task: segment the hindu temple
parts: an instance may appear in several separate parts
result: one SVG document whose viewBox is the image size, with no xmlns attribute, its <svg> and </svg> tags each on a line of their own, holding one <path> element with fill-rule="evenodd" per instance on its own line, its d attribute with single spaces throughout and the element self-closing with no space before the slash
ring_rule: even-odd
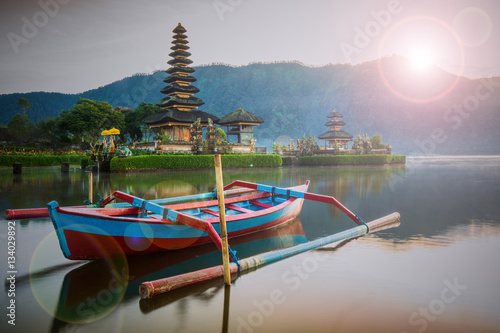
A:
<svg viewBox="0 0 500 333">
<path fill-rule="evenodd" d="M 324 125 L 329 127 L 329 131 L 325 132 L 317 137 L 321 140 L 325 140 L 325 149 L 339 147 L 346 149 L 348 149 L 348 145 L 349 141 L 352 141 L 353 135 L 352 135 L 340 129 L 346 124 L 340 120 L 343 116 L 333 108 L 332 112 L 330 112 L 326 117 L 330 120 Z"/>
<path fill-rule="evenodd" d="M 172 51 L 169 55 L 172 59 L 167 62 L 171 67 L 165 71 L 169 75 L 164 81 L 168 85 L 160 91 L 167 96 L 156 104 L 165 110 L 147 117 L 143 121 L 151 128 L 160 128 L 164 134 L 168 134 L 174 142 L 190 142 L 190 126 L 200 118 L 202 126 L 207 126 L 209 117 L 216 124 L 220 118 L 198 109 L 204 103 L 201 99 L 194 96 L 200 90 L 192 84 L 196 82 L 196 78 L 190 74 L 196 71 L 189 66 L 193 61 L 189 59 L 191 53 L 187 51 L 189 47 L 185 28 L 179 23 L 173 31 Z"/>
<path fill-rule="evenodd" d="M 265 121 L 262 118 L 254 114 L 244 110 L 242 108 L 238 108 L 237 110 L 231 113 L 226 115 L 220 119 L 218 124 L 221 126 L 226 126 L 227 128 L 226 134 L 228 135 L 236 136 L 237 143 L 246 145 L 250 145 L 253 140 L 253 127 L 261 124 Z"/>
</svg>

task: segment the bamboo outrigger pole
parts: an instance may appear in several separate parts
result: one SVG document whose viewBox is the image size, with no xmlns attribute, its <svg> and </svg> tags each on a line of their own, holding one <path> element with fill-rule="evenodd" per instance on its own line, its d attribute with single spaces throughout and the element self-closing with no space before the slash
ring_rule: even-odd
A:
<svg viewBox="0 0 500 333">
<path fill-rule="evenodd" d="M 338 233 L 284 249 L 272 251 L 251 257 L 239 260 L 240 268 L 234 263 L 229 266 L 232 273 L 242 272 L 255 269 L 258 267 L 278 261 L 295 255 L 316 249 L 335 242 L 360 237 L 370 232 L 374 232 L 391 227 L 399 226 L 400 222 L 400 214 L 396 212 L 380 218 Z M 138 289 L 142 299 L 148 298 L 202 282 L 203 282 L 223 276 L 223 268 L 219 265 L 200 270 L 169 277 L 153 281 L 143 282 Z"/>
<path fill-rule="evenodd" d="M 229 255 L 227 233 L 226 227 L 225 212 L 223 181 L 222 173 L 221 158 L 220 154 L 214 155 L 215 163 L 216 183 L 218 203 L 219 210 L 220 226 L 220 236 L 222 240 L 222 253 L 224 273 L 224 283 L 227 285 L 231 285 L 231 274 L 229 266 Z"/>
</svg>

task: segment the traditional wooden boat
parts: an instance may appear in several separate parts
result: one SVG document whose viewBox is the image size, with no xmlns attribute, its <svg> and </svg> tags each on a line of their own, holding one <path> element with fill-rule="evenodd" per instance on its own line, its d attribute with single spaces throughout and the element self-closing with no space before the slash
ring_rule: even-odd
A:
<svg viewBox="0 0 500 333">
<path fill-rule="evenodd" d="M 222 251 L 222 239 L 226 234 L 221 232 L 218 207 L 217 194 L 214 189 L 214 192 L 175 198 L 161 199 L 148 201 L 117 191 L 95 205 L 88 206 L 60 207 L 56 201 L 49 202 L 48 208 L 24 209 L 10 209 L 5 212 L 5 219 L 33 218 L 51 216 L 63 254 L 69 259 L 102 259 L 154 253 L 183 248 L 214 242 L 218 249 Z M 227 237 L 235 237 L 266 229 L 287 221 L 299 215 L 304 199 L 331 204 L 337 207 L 364 230 L 369 231 L 369 226 L 332 196 L 321 195 L 307 192 L 309 181 L 302 185 L 289 188 L 283 188 L 258 184 L 242 181 L 235 181 L 219 190 L 224 191 L 225 214 L 227 227 Z M 114 199 L 121 199 L 124 203 L 110 204 Z M 232 260 L 236 259 L 230 249 Z M 242 187 L 237 189 L 231 187 Z"/>
<path fill-rule="evenodd" d="M 55 200 L 48 204 L 48 213 L 52 220 L 58 237 L 60 246 L 65 257 L 72 260 L 105 259 L 127 256 L 150 254 L 165 251 L 185 248 L 212 242 L 221 250 L 220 225 L 216 192 L 190 196 L 149 201 L 116 191 L 101 202 L 99 207 L 60 207 Z M 228 237 L 235 237 L 266 229 L 287 221 L 299 215 L 309 183 L 277 191 L 273 187 L 237 181 L 225 187 L 225 210 Z M 109 204 L 113 199 L 120 199 L 125 203 Z M 228 190 L 235 186 L 244 186 L 244 188 Z"/>
</svg>

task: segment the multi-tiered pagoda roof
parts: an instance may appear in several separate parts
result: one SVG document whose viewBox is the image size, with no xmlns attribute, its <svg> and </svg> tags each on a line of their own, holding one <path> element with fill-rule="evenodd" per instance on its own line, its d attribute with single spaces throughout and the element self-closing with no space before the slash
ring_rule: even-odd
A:
<svg viewBox="0 0 500 333">
<path fill-rule="evenodd" d="M 348 142 L 352 141 L 353 135 L 350 134 L 340 129 L 345 123 L 339 119 L 343 117 L 334 107 L 333 111 L 329 113 L 327 117 L 330 120 L 324 125 L 329 127 L 329 131 L 326 132 L 318 136 L 318 139 L 325 140 L 325 145 L 327 142 L 329 146 L 334 146 L 332 145 L 338 144 L 347 148 Z"/>
<path fill-rule="evenodd" d="M 219 118 L 197 109 L 205 102 L 193 95 L 201 91 L 196 87 L 191 84 L 196 82 L 196 78 L 191 75 L 195 70 L 188 66 L 194 62 L 188 58 L 192 54 L 186 50 L 189 50 L 187 35 L 185 35 L 186 30 L 180 23 L 173 31 L 172 51 L 169 55 L 172 59 L 167 62 L 171 67 L 165 71 L 169 76 L 163 81 L 169 85 L 162 89 L 161 93 L 167 95 L 156 104 L 165 110 L 144 119 L 145 123 L 150 126 L 171 126 L 174 124 L 186 126 L 200 118 L 202 123 L 208 123 L 208 119 L 211 118 L 213 122 L 217 123 Z"/>
</svg>

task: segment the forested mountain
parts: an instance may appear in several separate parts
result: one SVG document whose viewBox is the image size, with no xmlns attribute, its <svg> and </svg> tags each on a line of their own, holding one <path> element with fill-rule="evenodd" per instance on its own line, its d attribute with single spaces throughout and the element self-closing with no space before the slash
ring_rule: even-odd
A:
<svg viewBox="0 0 500 333">
<path fill-rule="evenodd" d="M 334 108 L 344 116 L 343 120 L 346 124 L 342 129 L 354 135 L 365 132 L 370 136 L 380 132 L 383 142 L 392 144 L 394 153 L 421 154 L 500 154 L 500 135 L 498 129 L 500 125 L 500 78 L 473 80 L 452 75 L 438 68 L 427 71 L 418 72 L 411 68 L 407 59 L 394 56 L 354 66 L 337 64 L 320 67 L 310 67 L 294 62 L 265 64 L 257 63 L 238 68 L 220 64 L 198 67 L 193 75 L 199 80 L 193 84 L 202 90 L 195 95 L 206 102 L 199 108 L 220 118 L 240 107 L 263 118 L 265 122 L 254 130 L 258 146 L 268 146 L 282 134 L 296 139 L 309 134 L 316 136 L 328 130 L 325 125 L 328 113 Z M 16 102 L 21 97 L 26 97 L 33 106 L 25 111 L 34 123 L 42 118 L 55 117 L 64 109 L 71 108 L 80 97 L 101 101 L 108 101 L 113 107 L 118 106 L 135 108 L 142 102 L 155 103 L 165 96 L 159 92 L 167 84 L 162 81 L 168 76 L 163 70 L 150 75 L 139 74 L 81 94 L 65 94 L 40 92 L 0 95 L 0 123 L 6 125 L 14 114 L 21 111 Z"/>
</svg>

